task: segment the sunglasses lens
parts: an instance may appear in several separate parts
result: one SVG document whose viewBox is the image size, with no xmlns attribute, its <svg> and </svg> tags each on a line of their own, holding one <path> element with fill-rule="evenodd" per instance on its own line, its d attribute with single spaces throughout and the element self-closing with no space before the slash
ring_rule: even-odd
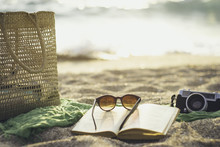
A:
<svg viewBox="0 0 220 147">
<path fill-rule="evenodd" d="M 106 97 L 102 97 L 99 101 L 99 105 L 103 110 L 108 111 L 114 108 L 116 103 L 116 99 L 114 97 L 108 96 L 104 96 Z"/>
<path fill-rule="evenodd" d="M 122 98 L 122 102 L 125 108 L 126 107 L 128 109 L 132 109 L 137 101 L 138 99 L 138 97 L 130 95 L 127 95 Z"/>
</svg>

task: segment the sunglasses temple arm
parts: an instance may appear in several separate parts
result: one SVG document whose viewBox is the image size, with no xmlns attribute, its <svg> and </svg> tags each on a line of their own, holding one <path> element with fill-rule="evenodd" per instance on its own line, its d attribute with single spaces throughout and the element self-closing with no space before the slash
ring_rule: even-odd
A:
<svg viewBox="0 0 220 147">
<path fill-rule="evenodd" d="M 95 129 L 96 130 L 97 130 L 96 121 L 95 123 L 94 114 L 93 116 L 95 107 L 96 101 L 95 99 L 94 101 L 92 111 L 92 118 L 94 123 Z"/>
<path fill-rule="evenodd" d="M 132 109 L 131 109 L 129 113 L 125 118 L 122 123 L 119 129 L 120 130 L 121 130 L 123 126 L 132 113 L 136 110 L 141 100 L 141 98 L 139 98 Z"/>
</svg>

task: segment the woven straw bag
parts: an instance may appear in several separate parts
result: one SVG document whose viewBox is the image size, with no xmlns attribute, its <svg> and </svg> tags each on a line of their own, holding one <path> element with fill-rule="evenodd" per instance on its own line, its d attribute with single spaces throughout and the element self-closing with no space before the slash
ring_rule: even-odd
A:
<svg viewBox="0 0 220 147">
<path fill-rule="evenodd" d="M 27 112 L 37 107 L 56 105 L 60 104 L 58 89 L 57 66 L 56 44 L 55 31 L 55 21 L 53 12 L 39 12 L 35 13 L 17 12 L 8 12 L 4 13 L 0 13 L 0 120 L 4 120 L 22 113 Z"/>
</svg>

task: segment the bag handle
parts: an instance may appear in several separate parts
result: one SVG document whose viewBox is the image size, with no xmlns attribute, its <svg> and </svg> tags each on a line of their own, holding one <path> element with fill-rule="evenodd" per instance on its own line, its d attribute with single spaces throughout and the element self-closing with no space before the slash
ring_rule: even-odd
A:
<svg viewBox="0 0 220 147">
<path fill-rule="evenodd" d="M 41 67 L 38 69 L 32 69 L 19 60 L 18 57 L 13 51 L 10 46 L 10 43 L 9 42 L 7 33 L 4 22 L 5 22 L 5 12 L 3 16 L 4 17 L 4 21 L 2 25 L 3 29 L 3 33 L 6 43 L 6 45 L 10 54 L 14 60 L 14 62 L 18 63 L 22 68 L 30 73 L 37 73 L 42 72 L 46 65 L 46 56 L 45 45 L 43 41 L 42 37 L 37 21 L 37 16 L 35 12 L 35 15 L 36 21 L 34 21 L 34 20 L 28 12 L 28 15 L 29 17 L 36 28 L 37 29 L 37 33 L 39 38 L 42 51 L 43 59 Z"/>
</svg>

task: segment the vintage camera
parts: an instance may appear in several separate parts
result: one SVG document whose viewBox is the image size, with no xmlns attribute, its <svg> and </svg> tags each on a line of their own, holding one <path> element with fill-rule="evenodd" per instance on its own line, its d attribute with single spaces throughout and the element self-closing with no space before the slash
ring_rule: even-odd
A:
<svg viewBox="0 0 220 147">
<path fill-rule="evenodd" d="M 178 107 L 179 108 L 181 113 L 186 113 L 194 111 L 207 111 L 207 112 L 220 110 L 220 94 L 216 93 L 199 92 L 195 91 L 185 90 L 180 90 L 176 100 L 176 107 Z"/>
</svg>

